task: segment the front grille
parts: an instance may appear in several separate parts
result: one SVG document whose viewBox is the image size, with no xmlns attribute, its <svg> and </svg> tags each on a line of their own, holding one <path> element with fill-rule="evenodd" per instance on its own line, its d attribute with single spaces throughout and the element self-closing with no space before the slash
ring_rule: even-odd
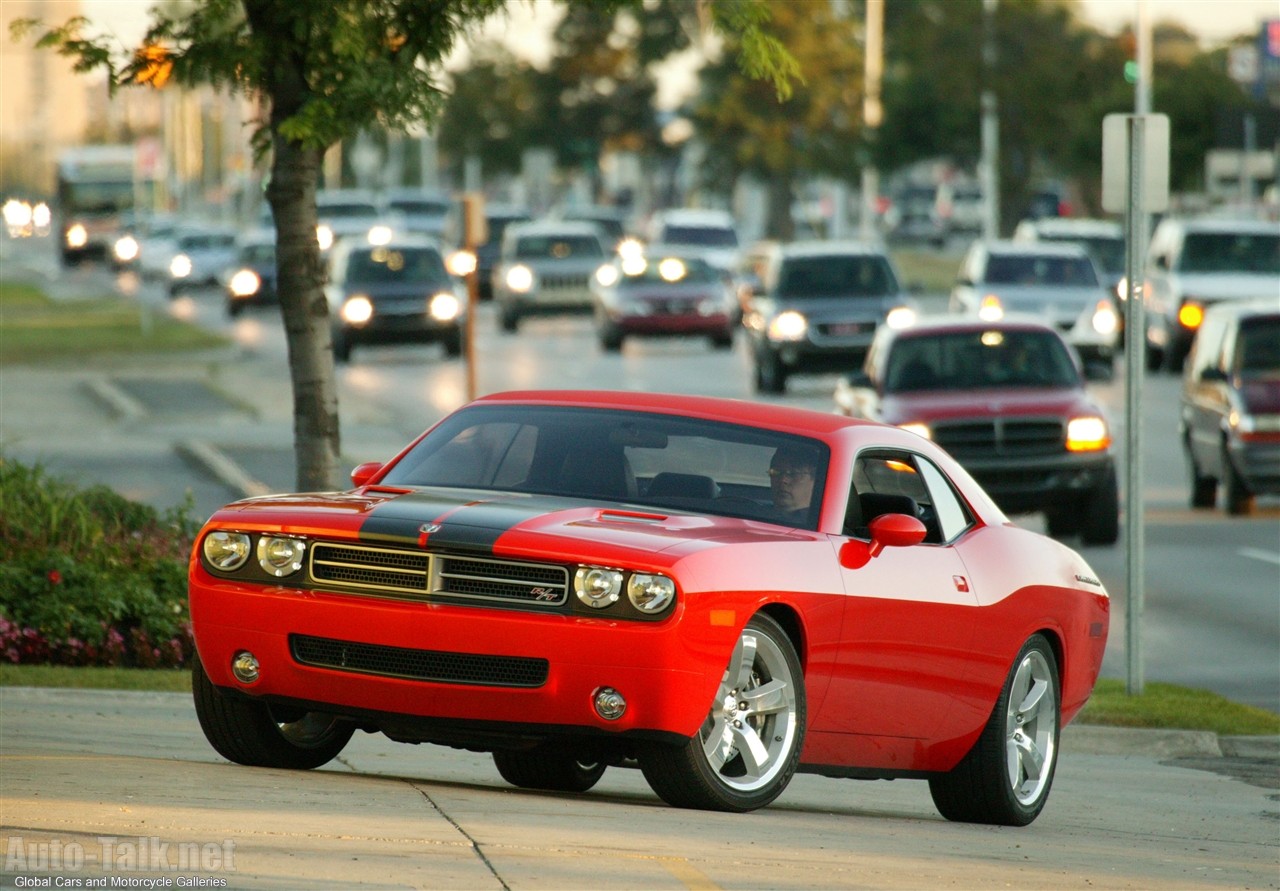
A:
<svg viewBox="0 0 1280 891">
<path fill-rule="evenodd" d="M 568 573 L 563 567 L 441 555 L 437 559 L 436 582 L 432 590 L 445 594 L 469 597 L 534 603 L 551 606 L 565 604 L 568 592 Z"/>
<path fill-rule="evenodd" d="M 561 606 L 567 602 L 569 586 L 568 570 L 562 566 L 477 557 L 437 554 L 412 549 L 323 542 L 318 542 L 311 548 L 310 569 L 312 580 L 321 585 L 376 595 L 425 597 L 433 595 L 550 607 Z"/>
<path fill-rule="evenodd" d="M 538 279 L 540 289 L 548 291 L 586 291 L 589 287 L 589 274 L 540 274 Z"/>
<path fill-rule="evenodd" d="M 1053 419 L 1018 419 L 996 418 L 990 420 L 955 422 L 937 422 L 933 428 L 933 440 L 958 459 L 998 457 L 1032 457 L 1065 453 L 1065 428 L 1061 421 Z"/>
<path fill-rule="evenodd" d="M 533 688 L 545 684 L 549 669 L 549 660 L 539 658 L 502 656 L 423 650 L 296 635 L 291 635 L 290 642 L 293 658 L 301 664 L 361 674 L 368 674 L 436 682 L 484 686 Z"/>
<path fill-rule="evenodd" d="M 343 587 L 384 590 L 389 593 L 408 593 L 422 595 L 426 593 L 430 557 L 426 552 L 323 542 L 317 542 L 311 549 L 311 575 L 315 581 Z"/>
</svg>

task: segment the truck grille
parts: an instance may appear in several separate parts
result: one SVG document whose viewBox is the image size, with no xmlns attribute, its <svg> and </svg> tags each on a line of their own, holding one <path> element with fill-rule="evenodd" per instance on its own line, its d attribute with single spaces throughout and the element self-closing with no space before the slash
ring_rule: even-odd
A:
<svg viewBox="0 0 1280 891">
<path fill-rule="evenodd" d="M 1059 454 L 1065 452 L 1065 428 L 1061 421 L 1053 419 L 1022 419 L 996 418 L 976 421 L 938 422 L 933 427 L 933 439 L 957 459 L 996 457 L 1029 457 Z"/>
<path fill-rule="evenodd" d="M 298 635 L 291 635 L 290 642 L 293 658 L 301 664 L 361 674 L 369 674 L 436 682 L 501 687 L 537 688 L 546 682 L 549 670 L 549 660 L 539 658 L 487 655 L 412 649 Z"/>
<path fill-rule="evenodd" d="M 568 597 L 568 571 L 562 566 L 487 558 L 439 554 L 410 549 L 324 542 L 318 542 L 311 549 L 310 570 L 313 581 L 328 587 L 350 589 L 373 595 L 428 597 L 432 595 L 454 598 L 484 600 L 552 607 L 565 605 Z"/>
</svg>

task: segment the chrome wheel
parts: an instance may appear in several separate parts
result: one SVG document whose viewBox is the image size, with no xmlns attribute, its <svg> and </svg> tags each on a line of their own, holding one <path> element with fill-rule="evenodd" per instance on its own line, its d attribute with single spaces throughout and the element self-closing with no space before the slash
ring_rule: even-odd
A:
<svg viewBox="0 0 1280 891">
<path fill-rule="evenodd" d="M 803 672 L 794 648 L 782 626 L 764 614 L 753 617 L 741 633 L 724 672 L 707 717 L 698 733 L 681 746 L 655 744 L 640 751 L 640 764 L 649 784 L 662 799 L 673 806 L 745 812 L 766 805 L 780 794 L 796 771 L 804 735 L 806 712 Z"/>
<path fill-rule="evenodd" d="M 1057 745 L 1058 721 L 1056 681 L 1043 653 L 1032 649 L 1018 666 L 1010 689 L 1005 726 L 1007 775 L 1014 796 L 1023 807 L 1034 805 L 1045 792 L 1049 783 Z"/>
</svg>

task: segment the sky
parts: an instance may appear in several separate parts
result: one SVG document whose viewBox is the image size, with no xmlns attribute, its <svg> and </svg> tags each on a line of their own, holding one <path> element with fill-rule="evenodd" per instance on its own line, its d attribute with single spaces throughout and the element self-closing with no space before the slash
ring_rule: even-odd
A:
<svg viewBox="0 0 1280 891">
<path fill-rule="evenodd" d="M 1153 22 L 1172 20 L 1180 23 L 1207 43 L 1214 43 L 1245 33 L 1256 33 L 1260 22 L 1269 18 L 1280 18 L 1280 0 L 1146 0 L 1149 4 Z M 82 13 L 103 30 L 113 32 L 129 45 L 135 44 L 145 30 L 150 0 L 81 0 Z M 1080 0 L 1085 15 L 1096 27 L 1109 33 L 1116 32 L 1135 19 L 1138 0 Z M 513 2 L 512 21 L 507 24 L 507 32 L 526 33 L 515 18 L 526 18 L 528 5 L 524 2 Z M 535 6 L 552 5 L 540 0 Z"/>
</svg>

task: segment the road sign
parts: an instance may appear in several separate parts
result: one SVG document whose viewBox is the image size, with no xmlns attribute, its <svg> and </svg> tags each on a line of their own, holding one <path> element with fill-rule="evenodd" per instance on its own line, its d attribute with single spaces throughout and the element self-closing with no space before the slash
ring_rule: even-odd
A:
<svg viewBox="0 0 1280 891">
<path fill-rule="evenodd" d="M 1103 209 L 1109 212 L 1124 212 L 1128 207 L 1129 198 L 1130 134 L 1130 119 L 1141 126 L 1142 151 L 1136 167 L 1141 178 L 1142 212 L 1155 212 L 1167 210 L 1169 194 L 1170 129 L 1168 116 L 1163 114 L 1130 115 L 1122 114 L 1105 115 L 1103 124 L 1102 191 Z"/>
</svg>

